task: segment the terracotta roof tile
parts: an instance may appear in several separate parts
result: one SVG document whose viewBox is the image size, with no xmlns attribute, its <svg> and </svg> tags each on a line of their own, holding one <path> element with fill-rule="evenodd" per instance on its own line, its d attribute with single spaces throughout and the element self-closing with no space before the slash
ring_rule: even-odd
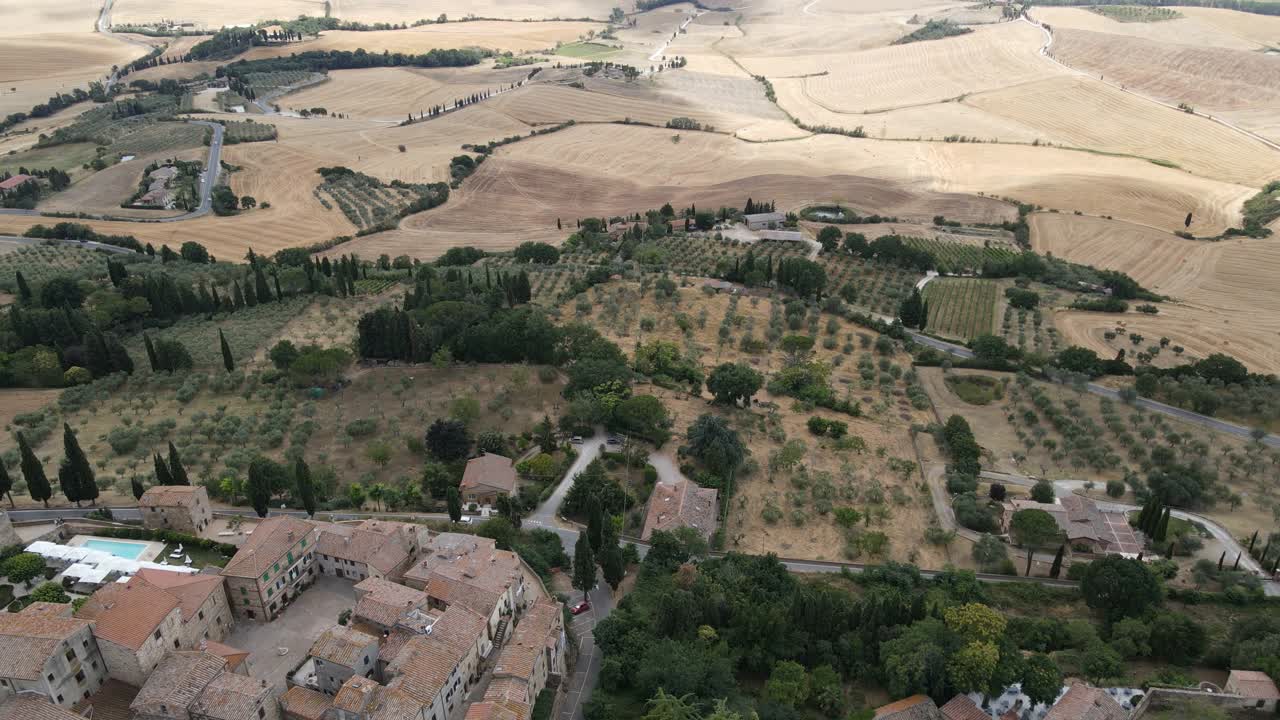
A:
<svg viewBox="0 0 1280 720">
<path fill-rule="evenodd" d="M 135 575 L 145 581 L 170 593 L 179 600 L 183 621 L 186 622 L 197 616 L 198 611 L 212 594 L 223 591 L 223 579 L 218 575 L 200 573 L 190 574 L 143 568 Z"/>
<path fill-rule="evenodd" d="M 355 617 L 362 618 L 386 627 L 392 627 L 402 615 L 409 610 L 419 608 L 427 604 L 428 600 L 427 594 L 409 587 L 378 578 L 367 578 L 354 586 L 358 599 L 354 612 Z"/>
<path fill-rule="evenodd" d="M 495 677 L 515 677 L 526 681 L 530 680 L 537 660 L 545 649 L 547 639 L 552 636 L 558 634 L 560 611 L 559 606 L 548 603 L 538 603 L 527 612 L 516 627 L 510 640 L 500 653 L 494 667 L 493 673 Z"/>
<path fill-rule="evenodd" d="M 462 662 L 476 645 L 486 626 L 486 619 L 462 607 L 450 607 L 436 622 L 428 635 L 419 635 L 409 638 L 391 664 L 391 673 L 397 677 L 388 686 L 404 692 L 419 702 L 429 705 L 442 689 L 455 668 Z"/>
<path fill-rule="evenodd" d="M 208 653 L 220 657 L 226 661 L 228 670 L 234 670 L 250 656 L 249 651 L 244 650 L 211 640 L 201 640 L 200 649 Z"/>
<path fill-rule="evenodd" d="M 511 459 L 495 454 L 486 453 L 481 456 L 468 461 L 460 485 L 460 489 L 492 490 L 509 494 L 513 492 L 516 480 L 516 473 Z"/>
<path fill-rule="evenodd" d="M 279 516 L 266 519 L 259 523 L 237 553 L 222 571 L 222 575 L 257 579 L 305 536 L 308 540 L 308 548 L 314 545 L 316 532 L 314 524 L 289 516 Z"/>
<path fill-rule="evenodd" d="M 98 690 L 89 697 L 78 702 L 72 709 L 76 714 L 96 720 L 132 720 L 131 704 L 139 693 L 139 688 L 114 679 L 107 679 Z"/>
<path fill-rule="evenodd" d="M 681 527 L 692 527 L 705 537 L 709 537 L 715 532 L 718 492 L 711 488 L 704 488 L 686 479 L 682 478 L 674 483 L 660 482 L 656 484 L 650 498 L 641 539 L 649 539 L 653 532 L 659 530 L 668 531 Z"/>
<path fill-rule="evenodd" d="M 178 718 L 186 718 L 186 711 L 203 691 L 226 668 L 226 661 L 222 658 L 206 652 L 196 651 L 169 651 L 152 673 L 131 704 L 131 709 L 137 713 Z"/>
<path fill-rule="evenodd" d="M 966 695 L 958 694 L 940 708 L 942 715 L 948 720 L 991 720 L 991 716 L 980 708 Z"/>
<path fill-rule="evenodd" d="M 1044 720 L 1127 720 L 1129 714 L 1103 690 L 1078 683 L 1071 687 L 1046 715 Z"/>
<path fill-rule="evenodd" d="M 42 696 L 22 695 L 10 696 L 0 706 L 0 720 L 84 720 L 84 718 L 61 707 L 54 705 Z"/>
<path fill-rule="evenodd" d="M 222 673 L 206 686 L 191 707 L 191 712 L 219 720 L 256 720 L 256 709 L 265 700 L 269 700 L 270 692 L 264 681 L 233 673 Z"/>
<path fill-rule="evenodd" d="M 1245 697 L 1256 699 L 1280 699 L 1280 691 L 1270 677 L 1265 672 L 1244 670 L 1232 670 L 1229 675 L 1227 683 L 1228 692 L 1234 692 Z"/>
<path fill-rule="evenodd" d="M 39 679 L 48 658 L 58 651 L 62 642 L 91 624 L 87 620 L 56 615 L 48 608 L 46 603 L 36 603 L 19 613 L 0 613 L 0 677 L 33 680 Z"/>
<path fill-rule="evenodd" d="M 301 720 L 320 720 L 332 705 L 331 699 L 325 694 L 299 686 L 295 686 L 288 689 L 279 699 L 282 710 L 289 719 L 297 718 Z"/>
<path fill-rule="evenodd" d="M 76 613 L 77 617 L 94 621 L 94 633 L 96 637 L 134 650 L 140 649 L 171 613 L 180 608 L 181 602 L 177 596 L 152 584 L 138 576 L 134 576 L 126 584 L 114 583 L 106 585 L 96 591 Z"/>
<path fill-rule="evenodd" d="M 877 708 L 873 720 L 945 720 L 932 699 L 924 695 L 915 695 Z"/>
<path fill-rule="evenodd" d="M 194 486 L 171 485 L 173 486 L 154 486 L 146 490 L 138 502 L 140 506 L 173 507 L 188 507 L 196 502 L 197 498 L 204 493 L 207 503 L 207 492 L 203 487 Z"/>
<path fill-rule="evenodd" d="M 378 641 L 376 636 L 372 636 L 346 626 L 338 625 L 327 629 L 313 644 L 309 652 L 310 656 L 352 668 L 359 667 L 363 655 L 370 646 L 376 646 Z"/>
<path fill-rule="evenodd" d="M 410 559 L 410 549 L 401 537 L 339 524 L 329 523 L 321 526 L 315 552 L 372 566 L 385 575 L 390 574 Z"/>
</svg>

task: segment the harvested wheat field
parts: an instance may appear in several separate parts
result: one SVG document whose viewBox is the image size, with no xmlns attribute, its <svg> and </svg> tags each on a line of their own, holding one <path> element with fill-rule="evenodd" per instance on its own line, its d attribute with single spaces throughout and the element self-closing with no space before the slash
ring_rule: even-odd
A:
<svg viewBox="0 0 1280 720">
<path fill-rule="evenodd" d="M 1113 355 L 1115 350 L 1102 336 L 1122 318 L 1129 330 L 1151 338 L 1168 337 L 1197 358 L 1216 352 L 1229 352 L 1257 372 L 1272 373 L 1280 371 L 1280 293 L 1273 279 L 1280 273 L 1280 249 L 1271 240 L 1235 239 L 1211 243 L 1185 240 L 1122 223 L 1093 218 L 1037 214 L 1032 217 L 1033 247 L 1040 252 L 1052 252 L 1063 259 L 1127 272 L 1144 285 L 1176 301 L 1162 304 L 1158 316 L 1131 313 L 1121 316 L 1070 311 L 1058 313 L 1054 321 L 1068 344 L 1080 344 Z M 1237 315 L 1241 308 L 1251 309 L 1246 320 Z"/>
<path fill-rule="evenodd" d="M 328 80 L 282 97 L 274 102 L 283 110 L 323 107 L 331 114 L 340 113 L 353 118 L 399 123 L 412 114 L 416 116 L 436 105 L 450 105 L 459 99 L 485 91 L 498 92 L 523 79 L 528 73 L 527 69 L 496 70 L 489 68 L 461 68 L 429 69 L 396 67 L 336 71 L 329 73 Z"/>
<path fill-rule="evenodd" d="M 5 37 L 59 33 L 93 33 L 102 4 L 84 0 L 48 0 L 34 3 L 14 2 L 0 3 L 0 37 Z"/>
<path fill-rule="evenodd" d="M 243 55 L 247 59 L 284 56 L 299 52 L 318 50 L 336 50 L 351 51 L 362 49 L 372 52 L 388 51 L 416 54 L 439 48 L 481 47 L 497 51 L 519 53 L 553 49 L 559 43 L 573 42 L 593 30 L 598 32 L 603 27 L 597 23 L 575 22 L 532 22 L 474 21 L 428 25 L 398 30 L 376 31 L 325 31 L 317 38 L 289 44 L 254 48 Z"/>
<path fill-rule="evenodd" d="M 293 18 L 303 15 L 321 16 L 325 14 L 324 3 L 320 0 L 273 0 L 266 2 L 251 0 L 185 0 L 180 4 L 158 0 L 115 0 L 110 17 L 113 26 L 154 24 L 164 21 L 185 24 L 189 23 L 197 29 L 215 31 L 225 26 L 246 25 L 274 19 Z"/>
<path fill-rule="evenodd" d="M 616 3 L 610 0 L 435 0 L 427 4 L 410 0 L 331 0 L 332 14 L 342 19 L 366 22 L 412 22 L 424 18 L 434 20 L 442 13 L 452 20 L 470 16 L 511 20 L 542 20 L 590 18 L 600 20 L 606 19 Z"/>
<path fill-rule="evenodd" d="M 1059 31 L 1088 31 L 1107 34 L 1121 38 L 1141 39 L 1192 47 L 1255 50 L 1260 48 L 1260 43 L 1227 26 L 1231 21 L 1214 23 L 1193 13 L 1195 8 L 1175 8 L 1185 17 L 1154 22 L 1120 22 L 1083 8 L 1055 7 L 1034 7 L 1030 13 L 1031 17 L 1050 26 L 1055 33 L 1055 48 Z M 1280 24 L 1280 19 L 1260 15 L 1230 11 L 1219 11 L 1238 16 L 1241 22 L 1259 23 L 1264 27 Z"/>
<path fill-rule="evenodd" d="M 1001 88 L 1060 75 L 1063 71 L 1037 52 L 1044 39 L 1040 30 L 1026 23 L 1004 23 L 980 27 L 970 34 L 929 42 L 920 42 L 837 55 L 815 55 L 797 61 L 795 69 L 788 69 L 784 63 L 763 63 L 754 59 L 742 59 L 748 70 L 771 77 L 822 72 L 828 73 L 804 79 L 804 95 L 814 104 L 835 112 L 869 112 L 939 102 L 971 93 Z"/>
<path fill-rule="evenodd" d="M 1055 31 L 1054 53 L 1056 57 L 1069 65 L 1093 73 L 1103 74 L 1110 80 L 1169 102 L 1186 102 L 1198 108 L 1229 109 L 1280 106 L 1280 68 L 1273 57 L 1250 51 L 1178 45 L 1133 38 L 1119 38 L 1099 33 L 1073 30 Z"/>
<path fill-rule="evenodd" d="M 5 37 L 0 43 L 0 116 L 27 111 L 57 93 L 65 93 L 77 88 L 86 88 L 91 81 L 104 81 L 114 65 L 122 65 L 146 54 L 143 48 L 107 36 L 86 32 L 82 34 L 54 34 Z"/>
<path fill-rule="evenodd" d="M 1159 105 L 1086 77 L 1069 77 L 1036 82 L 967 97 L 964 103 L 1035 129 L 1043 142 L 1121 154 L 1131 154 L 1155 161 L 1170 162 L 1196 175 L 1258 187 L 1280 174 L 1280 151 L 1228 128 L 1199 117 Z"/>
</svg>

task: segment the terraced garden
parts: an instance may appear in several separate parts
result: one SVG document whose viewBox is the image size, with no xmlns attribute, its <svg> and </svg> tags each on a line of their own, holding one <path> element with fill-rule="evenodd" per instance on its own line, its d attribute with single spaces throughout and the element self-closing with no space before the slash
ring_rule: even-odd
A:
<svg viewBox="0 0 1280 720">
<path fill-rule="evenodd" d="M 926 285 L 924 294 L 929 313 L 927 330 L 933 333 L 968 340 L 980 335 L 993 333 L 994 319 L 998 286 L 994 281 L 972 278 L 939 278 Z"/>
</svg>

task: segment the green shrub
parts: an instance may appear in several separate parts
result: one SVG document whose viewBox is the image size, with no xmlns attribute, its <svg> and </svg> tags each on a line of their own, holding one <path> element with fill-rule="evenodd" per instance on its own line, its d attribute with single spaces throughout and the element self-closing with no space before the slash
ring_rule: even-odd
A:
<svg viewBox="0 0 1280 720">
<path fill-rule="evenodd" d="M 347 435 L 354 438 L 371 436 L 377 429 L 377 420 L 367 418 L 353 421 L 346 426 L 345 430 Z"/>
</svg>

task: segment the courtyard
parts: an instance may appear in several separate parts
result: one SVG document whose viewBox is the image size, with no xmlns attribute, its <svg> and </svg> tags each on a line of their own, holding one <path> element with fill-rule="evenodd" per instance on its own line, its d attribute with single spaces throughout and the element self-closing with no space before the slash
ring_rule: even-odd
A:
<svg viewBox="0 0 1280 720">
<path fill-rule="evenodd" d="M 336 624 L 341 611 L 355 607 L 354 587 L 352 582 L 320 574 L 314 584 L 306 590 L 275 620 L 269 623 L 260 623 L 240 620 L 224 642 L 228 645 L 249 652 L 249 675 L 272 682 L 279 694 L 286 690 L 285 675 L 305 658 L 313 642 L 323 631 Z M 284 655 L 280 654 L 280 649 L 288 649 Z"/>
</svg>

